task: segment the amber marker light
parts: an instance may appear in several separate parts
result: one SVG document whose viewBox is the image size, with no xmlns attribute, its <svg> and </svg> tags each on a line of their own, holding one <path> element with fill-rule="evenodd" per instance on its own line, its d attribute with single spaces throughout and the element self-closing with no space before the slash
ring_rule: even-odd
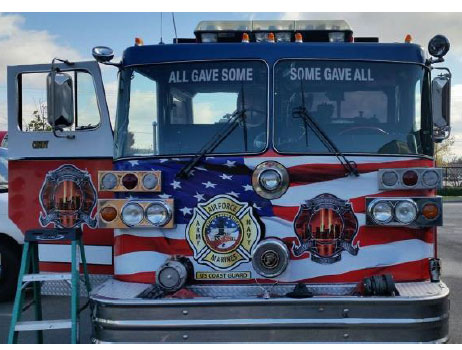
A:
<svg viewBox="0 0 462 350">
<path fill-rule="evenodd" d="M 247 33 L 243 33 L 242 38 L 242 43 L 249 43 L 250 41 L 249 34 Z"/>
<path fill-rule="evenodd" d="M 407 34 L 405 38 L 405 43 L 412 43 L 412 36 L 409 34 Z"/>
<path fill-rule="evenodd" d="M 275 34 L 272 32 L 271 32 L 267 34 L 267 38 L 268 42 L 273 42 L 274 44 L 275 40 Z"/>
<path fill-rule="evenodd" d="M 295 35 L 295 42 L 300 43 L 304 42 L 303 41 L 303 37 L 301 33 L 297 32 Z"/>
<path fill-rule="evenodd" d="M 107 222 L 110 222 L 114 220 L 117 216 L 117 211 L 114 207 L 110 206 L 109 206 L 102 208 L 100 211 L 100 215 L 103 220 Z"/>
<path fill-rule="evenodd" d="M 422 209 L 422 214 L 425 218 L 429 220 L 433 220 L 439 216 L 439 209 L 437 205 L 433 203 L 428 203 L 424 205 Z"/>
<path fill-rule="evenodd" d="M 142 38 L 138 37 L 136 37 L 135 40 L 135 46 L 143 46 L 144 44 L 144 42 Z"/>
</svg>

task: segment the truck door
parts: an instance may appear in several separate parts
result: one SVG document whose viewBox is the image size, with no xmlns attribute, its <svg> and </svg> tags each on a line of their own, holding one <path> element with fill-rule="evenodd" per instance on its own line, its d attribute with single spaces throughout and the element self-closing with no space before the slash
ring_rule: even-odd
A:
<svg viewBox="0 0 462 350">
<path fill-rule="evenodd" d="M 79 227 L 83 229 L 88 263 L 93 273 L 112 273 L 112 249 L 113 235 L 112 230 L 97 228 L 96 213 L 98 170 L 112 170 L 113 136 L 100 69 L 96 61 L 53 64 L 54 71 L 59 73 L 55 79 L 57 84 L 67 84 L 67 98 L 72 108 L 66 112 L 73 117 L 65 128 L 53 129 L 47 119 L 47 104 L 51 103 L 47 88 L 50 84 L 52 64 L 15 66 L 8 67 L 8 126 L 9 148 L 8 152 L 9 164 L 9 216 L 22 232 L 34 228 L 66 228 Z M 69 247 L 47 244 L 40 247 L 41 268 L 50 271 L 63 271 L 70 260 Z"/>
</svg>

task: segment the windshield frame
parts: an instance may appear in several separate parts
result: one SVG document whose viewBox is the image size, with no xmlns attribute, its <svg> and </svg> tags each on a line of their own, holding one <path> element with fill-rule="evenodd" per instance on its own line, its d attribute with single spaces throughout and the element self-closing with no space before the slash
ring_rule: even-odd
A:
<svg viewBox="0 0 462 350">
<path fill-rule="evenodd" d="M 271 143 L 272 147 L 277 154 L 283 155 L 287 155 L 334 156 L 334 154 L 330 152 L 293 152 L 281 151 L 277 149 L 275 141 L 275 122 L 277 117 L 275 107 L 275 91 L 276 77 L 275 70 L 277 64 L 283 61 L 306 61 L 329 62 L 351 62 L 374 63 L 399 64 L 404 64 L 418 66 L 422 67 L 424 69 L 422 86 L 422 91 L 425 89 L 425 85 L 427 85 L 428 92 L 425 96 L 422 92 L 421 110 L 421 117 L 424 117 L 424 110 L 426 113 L 425 123 L 431 129 L 427 131 L 430 133 L 431 145 L 429 145 L 432 155 L 424 154 L 401 154 L 397 153 L 385 154 L 374 152 L 344 152 L 340 150 L 344 155 L 353 156 L 407 157 L 433 159 L 434 148 L 432 124 L 433 125 L 431 102 L 431 90 L 429 84 L 431 84 L 431 69 L 423 63 L 401 61 L 379 60 L 362 59 L 316 58 L 302 58 L 298 57 L 292 58 L 286 57 L 288 58 L 280 58 L 273 63 L 272 72 L 273 81 L 272 82 L 273 95 L 272 104 L 272 128 Z"/>
<path fill-rule="evenodd" d="M 267 78 L 266 81 L 267 98 L 266 105 L 266 143 L 264 148 L 258 152 L 220 153 L 208 153 L 204 156 L 240 156 L 261 155 L 268 151 L 272 139 L 271 132 L 272 126 L 270 120 L 270 106 L 272 89 L 270 77 L 272 73 L 268 61 L 262 58 L 251 58 L 231 59 L 190 60 L 169 61 L 144 64 L 135 64 L 123 66 L 119 70 L 119 77 L 116 113 L 114 133 L 114 160 L 137 159 L 144 159 L 151 158 L 155 159 L 170 158 L 188 158 L 196 156 L 198 152 L 185 154 L 160 154 L 156 155 L 152 154 L 148 155 L 120 155 L 121 151 L 116 150 L 119 143 L 119 123 L 120 125 L 119 116 L 119 105 L 122 101 L 122 79 L 123 71 L 129 69 L 133 69 L 137 67 L 142 67 L 178 64 L 201 63 L 239 62 L 242 61 L 261 62 L 265 65 Z M 126 119 L 130 116 L 127 114 Z M 126 90 L 126 85 L 123 86 Z M 127 92 L 130 93 L 130 88 Z"/>
</svg>

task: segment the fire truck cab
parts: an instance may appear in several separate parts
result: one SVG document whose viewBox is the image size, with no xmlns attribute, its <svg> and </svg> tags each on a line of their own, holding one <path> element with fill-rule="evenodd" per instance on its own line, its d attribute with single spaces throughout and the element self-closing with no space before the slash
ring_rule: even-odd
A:
<svg viewBox="0 0 462 350">
<path fill-rule="evenodd" d="M 198 23 L 194 39 L 176 39 L 172 45 L 143 45 L 142 40 L 125 50 L 121 62 L 113 63 L 112 49 L 103 46 L 92 49 L 96 61 L 82 62 L 55 60 L 50 64 L 8 67 L 9 159 L 9 216 L 23 232 L 35 228 L 82 228 L 91 273 L 112 276 L 92 290 L 93 341 L 98 342 L 441 342 L 448 340 L 449 290 L 440 279 L 440 261 L 437 254 L 437 226 L 442 226 L 442 199 L 435 194 L 442 181 L 442 171 L 434 166 L 434 144 L 449 136 L 450 71 L 437 66 L 449 49 L 448 39 L 438 34 L 429 43 L 429 56 L 407 36 L 403 43 L 379 43 L 377 38 L 357 38 L 345 21 L 219 21 Z M 98 63 L 114 66 L 119 72 L 116 124 L 112 129 Z M 43 129 L 31 128 L 25 84 L 47 86 Z M 69 268 L 62 246 L 50 243 L 41 245 L 42 269 L 57 272 Z"/>
</svg>

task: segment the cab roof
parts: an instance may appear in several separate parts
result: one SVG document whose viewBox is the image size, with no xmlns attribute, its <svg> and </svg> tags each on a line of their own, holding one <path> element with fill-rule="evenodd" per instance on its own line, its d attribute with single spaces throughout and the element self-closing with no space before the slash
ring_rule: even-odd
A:
<svg viewBox="0 0 462 350">
<path fill-rule="evenodd" d="M 173 62 L 207 60 L 246 59 L 262 59 L 272 64 L 278 60 L 291 58 L 318 59 L 360 60 L 387 61 L 425 64 L 425 55 L 423 50 L 419 45 L 407 43 L 322 43 L 192 43 L 170 44 L 135 46 L 127 48 L 124 52 L 122 60 L 122 66 Z"/>
</svg>

